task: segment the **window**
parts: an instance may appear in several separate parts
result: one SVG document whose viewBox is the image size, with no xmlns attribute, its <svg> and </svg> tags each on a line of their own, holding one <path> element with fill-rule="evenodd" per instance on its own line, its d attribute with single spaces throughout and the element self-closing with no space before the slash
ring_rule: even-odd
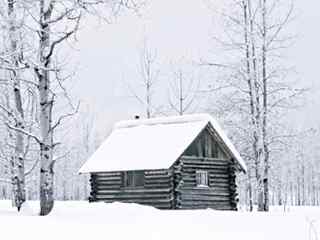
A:
<svg viewBox="0 0 320 240">
<path fill-rule="evenodd" d="M 143 187 L 144 185 L 144 172 L 142 171 L 130 171 L 126 172 L 123 172 L 122 179 L 123 187 Z"/>
<path fill-rule="evenodd" d="M 208 173 L 207 171 L 199 170 L 200 171 L 196 171 L 196 182 L 198 187 L 208 187 Z"/>
</svg>

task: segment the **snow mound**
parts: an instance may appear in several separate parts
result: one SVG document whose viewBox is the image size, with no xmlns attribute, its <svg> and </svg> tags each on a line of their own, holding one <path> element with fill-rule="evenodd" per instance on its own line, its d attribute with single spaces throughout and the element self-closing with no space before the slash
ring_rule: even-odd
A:
<svg viewBox="0 0 320 240">
<path fill-rule="evenodd" d="M 19 239 L 47 240 L 70 239 L 82 240 L 95 239 L 112 239 L 155 240 L 174 239 L 193 240 L 198 239 L 239 240 L 282 240 L 286 239 L 295 240 L 319 239 L 320 207 L 291 207 L 289 212 L 283 212 L 280 208 L 268 213 L 254 212 L 245 212 L 202 210 L 158 210 L 152 207 L 135 204 L 117 203 L 108 204 L 73 201 L 62 202 L 56 201 L 55 206 L 51 214 L 45 217 L 22 216 L 11 206 L 10 201 L 0 201 L 0 215 L 1 239 L 8 239 L 12 240 Z M 37 207 L 40 202 L 30 202 L 31 209 Z"/>
<path fill-rule="evenodd" d="M 38 215 L 38 212 L 33 209 L 28 202 L 24 202 L 21 207 L 19 213 L 20 215 L 29 216 L 33 216 Z"/>
</svg>

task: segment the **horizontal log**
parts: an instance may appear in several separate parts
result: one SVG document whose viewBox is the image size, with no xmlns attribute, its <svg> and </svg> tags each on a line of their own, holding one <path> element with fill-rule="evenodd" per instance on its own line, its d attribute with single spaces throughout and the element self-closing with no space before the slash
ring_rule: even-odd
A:
<svg viewBox="0 0 320 240">
<path fill-rule="evenodd" d="M 146 183 L 145 188 L 150 189 L 154 189 L 154 188 L 158 189 L 161 188 L 159 189 L 163 188 L 167 188 L 171 187 L 169 188 L 173 187 L 173 184 L 147 184 Z"/>
<path fill-rule="evenodd" d="M 201 163 L 203 164 L 198 164 L 192 163 L 194 164 L 189 163 L 187 164 L 183 164 L 182 169 L 190 168 L 194 168 L 196 169 L 201 168 L 218 169 L 225 169 L 229 171 L 230 171 L 230 169 L 228 165 L 219 165 L 211 164 L 207 164 Z"/>
<path fill-rule="evenodd" d="M 104 197 L 107 199 L 130 199 L 134 200 L 141 199 L 167 199 L 174 196 L 174 193 L 172 192 L 155 193 L 143 194 L 135 193 L 137 194 L 129 193 L 122 193 L 120 192 L 116 194 L 110 194 L 102 192 L 96 192 L 91 194 L 91 195 L 97 197 L 97 196 Z"/>
<path fill-rule="evenodd" d="M 91 183 L 93 184 L 90 185 L 97 185 L 112 186 L 122 186 L 122 181 L 115 181 L 101 180 L 97 180 Z"/>
<path fill-rule="evenodd" d="M 194 184 L 188 184 L 184 183 L 186 184 L 181 185 L 175 189 L 177 190 L 175 191 L 178 191 L 183 188 L 194 188 L 197 186 Z"/>
<path fill-rule="evenodd" d="M 218 188 L 217 189 L 221 188 L 225 189 L 236 190 L 236 186 L 235 185 L 233 186 L 228 183 L 229 182 L 223 181 L 217 181 L 211 180 L 213 181 L 209 182 L 209 187 L 214 190 L 214 189 Z M 177 187 L 178 184 L 180 187 L 183 186 L 188 186 L 188 185 L 196 187 L 196 183 L 191 181 L 183 181 L 175 183 Z"/>
<path fill-rule="evenodd" d="M 173 181 L 173 178 L 165 179 L 160 178 L 158 179 L 154 178 L 156 179 L 151 179 L 145 178 L 144 181 L 146 183 L 169 183 Z"/>
<path fill-rule="evenodd" d="M 159 184 L 162 185 L 171 185 L 174 181 L 173 179 L 169 181 L 155 181 L 157 180 L 153 181 L 145 181 L 144 184 L 147 185 Z"/>
<path fill-rule="evenodd" d="M 183 160 L 183 162 L 182 160 L 180 164 L 181 166 L 194 165 L 204 165 L 219 166 L 230 167 L 230 164 L 226 161 L 210 161 L 194 160 Z"/>
<path fill-rule="evenodd" d="M 230 190 L 231 189 L 235 189 L 235 187 L 233 187 L 231 188 L 228 182 L 220 181 L 210 181 L 208 187 L 212 189 L 213 191 L 216 188 L 221 188 Z M 176 183 L 176 187 L 178 184 L 180 187 L 183 186 L 190 186 L 197 187 L 197 185 L 195 181 L 181 181 L 178 183 Z"/>
<path fill-rule="evenodd" d="M 209 177 L 210 179 L 214 178 L 219 179 L 226 179 L 230 180 L 230 176 L 226 174 L 221 174 L 210 172 L 209 173 Z"/>
<path fill-rule="evenodd" d="M 209 188 L 213 190 L 213 191 L 218 190 L 227 190 L 231 192 L 233 192 L 228 183 L 225 183 L 217 182 L 215 183 L 209 183 Z"/>
<path fill-rule="evenodd" d="M 112 185 L 115 186 L 120 186 L 122 185 L 122 181 L 116 181 L 112 180 L 114 181 L 104 180 L 96 180 L 91 184 L 95 185 L 99 185 L 112 186 Z"/>
<path fill-rule="evenodd" d="M 152 179 L 150 180 L 155 179 L 170 179 L 174 176 L 170 175 L 145 175 L 145 179 Z"/>
<path fill-rule="evenodd" d="M 120 190 L 121 188 L 121 186 L 109 185 L 94 185 L 96 186 L 92 186 L 91 189 L 94 190 L 116 190 L 116 189 Z"/>
<path fill-rule="evenodd" d="M 218 186 L 220 185 L 215 184 L 214 185 L 210 185 L 209 188 L 214 192 L 229 192 L 231 194 L 235 192 L 237 191 L 234 189 L 230 189 L 228 185 Z M 178 190 L 182 188 L 193 188 L 191 189 L 198 188 L 202 188 L 204 187 L 199 187 L 194 183 L 185 182 L 182 184 L 180 184 L 177 190 Z"/>
<path fill-rule="evenodd" d="M 188 171 L 195 170 L 220 170 L 229 171 L 229 170 L 228 166 L 222 166 L 206 165 L 193 165 L 189 164 L 191 165 L 184 165 L 182 169 L 182 172 L 186 171 L 190 170 Z"/>
<path fill-rule="evenodd" d="M 157 175 L 166 174 L 170 173 L 170 170 L 166 169 L 161 169 L 159 170 L 146 170 L 144 171 L 146 175 Z"/>
<path fill-rule="evenodd" d="M 121 177 L 117 176 L 113 176 L 111 177 L 98 177 L 90 178 L 93 180 L 91 180 L 92 182 L 99 181 L 121 181 L 122 179 Z"/>
<path fill-rule="evenodd" d="M 120 176 L 96 176 L 98 177 L 94 177 L 93 180 L 94 181 L 100 181 L 98 180 L 107 181 L 121 181 L 122 177 Z"/>
<path fill-rule="evenodd" d="M 193 202 L 202 201 L 206 202 L 210 201 L 217 202 L 221 202 L 225 201 L 226 202 L 230 202 L 231 200 L 229 196 L 221 196 L 213 195 L 209 196 L 209 195 L 206 196 L 202 195 L 202 196 L 186 194 L 180 194 L 178 199 L 176 200 L 180 199 L 182 201 L 195 201 Z"/>
<path fill-rule="evenodd" d="M 196 187 L 194 188 L 181 187 L 178 191 L 181 194 L 197 195 L 202 196 L 228 196 L 231 194 L 228 192 L 216 192 L 209 188 L 209 189 L 201 189 Z"/>
<path fill-rule="evenodd" d="M 172 191 L 172 188 L 153 189 L 136 188 L 124 188 L 120 190 L 122 191 L 120 192 L 127 193 L 143 193 L 162 192 L 168 192 Z M 119 193 L 115 190 L 107 190 L 103 192 L 107 194 Z"/>
<path fill-rule="evenodd" d="M 211 191 L 214 192 L 219 192 L 217 193 L 223 192 L 221 193 L 227 192 L 231 194 L 232 194 L 237 191 L 231 190 L 227 187 L 228 186 L 224 187 L 210 186 Z M 184 183 L 184 184 L 179 186 L 176 190 L 185 189 L 191 189 L 200 188 L 202 187 L 197 187 L 196 184 Z"/>
<path fill-rule="evenodd" d="M 96 173 L 91 173 L 92 178 L 93 177 L 100 176 L 121 176 L 122 173 L 120 172 L 100 172 Z"/>
<path fill-rule="evenodd" d="M 170 199 L 138 199 L 140 200 L 132 199 L 107 199 L 101 196 L 96 196 L 96 199 L 101 201 L 102 200 L 106 202 L 118 202 L 135 203 L 143 203 L 152 205 L 154 204 L 167 203 L 171 203 L 173 199 L 172 198 Z"/>
<path fill-rule="evenodd" d="M 209 186 L 215 186 L 217 183 L 217 186 L 230 186 L 229 181 L 228 183 L 228 179 L 212 179 L 214 180 L 209 180 Z M 196 180 L 190 179 L 185 179 L 181 180 L 181 183 L 184 184 L 191 184 L 196 185 Z M 219 185 L 221 184 L 226 184 L 224 185 Z"/>
<path fill-rule="evenodd" d="M 120 181 L 97 181 L 90 184 L 93 186 L 122 186 L 122 182 Z"/>
<path fill-rule="evenodd" d="M 180 161 L 182 162 L 183 161 L 195 161 L 193 160 L 200 161 L 213 161 L 226 163 L 224 162 L 230 162 L 231 164 L 231 161 L 227 159 L 216 158 L 208 157 L 192 156 L 188 156 L 184 155 L 180 157 Z"/>
<path fill-rule="evenodd" d="M 186 174 L 196 174 L 197 169 L 198 170 L 201 170 L 208 171 L 208 173 L 215 174 L 225 174 L 229 176 L 230 176 L 229 172 L 227 168 L 225 169 L 204 169 L 188 168 L 184 168 L 182 172 L 181 171 L 181 175 Z"/>
<path fill-rule="evenodd" d="M 95 196 L 98 197 L 103 197 L 104 199 L 123 200 L 129 199 L 135 200 L 148 199 L 152 200 L 157 199 L 164 199 L 164 200 L 173 198 L 173 194 L 168 193 L 158 194 L 121 194 L 123 193 L 108 195 L 110 194 L 104 194 L 100 192 L 97 192 Z"/>
<path fill-rule="evenodd" d="M 218 159 L 212 160 L 210 160 L 206 159 L 208 160 L 194 159 L 182 159 L 181 164 L 185 165 L 186 164 L 202 164 L 213 165 L 217 165 L 230 166 L 230 162 L 229 162 L 226 160 L 216 160 Z"/>
<path fill-rule="evenodd" d="M 182 194 L 180 197 L 180 199 L 182 202 L 187 201 L 200 202 L 198 203 L 205 202 L 218 202 L 224 203 L 222 202 L 230 203 L 230 197 L 228 196 L 223 196 L 225 197 L 219 196 L 204 196 L 192 195 Z"/>
<path fill-rule="evenodd" d="M 213 192 L 222 193 L 230 193 L 228 194 L 232 195 L 233 191 L 230 190 L 230 189 L 223 187 L 209 187 L 211 188 Z"/>
<path fill-rule="evenodd" d="M 210 183 L 208 184 L 213 185 L 216 183 L 223 183 L 230 184 L 229 181 L 229 179 L 217 178 L 211 179 L 210 177 L 209 182 Z"/>
</svg>

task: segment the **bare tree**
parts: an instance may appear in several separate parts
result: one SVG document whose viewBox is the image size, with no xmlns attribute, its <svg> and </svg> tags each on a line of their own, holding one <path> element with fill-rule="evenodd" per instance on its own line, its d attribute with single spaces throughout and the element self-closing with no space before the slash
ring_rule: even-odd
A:
<svg viewBox="0 0 320 240">
<path fill-rule="evenodd" d="M 54 202 L 54 197 L 53 193 L 54 185 L 54 164 L 53 151 L 57 143 L 54 142 L 54 131 L 61 123 L 63 119 L 72 115 L 69 113 L 60 117 L 54 123 L 53 112 L 53 108 L 56 100 L 56 96 L 53 90 L 52 85 L 54 80 L 58 81 L 58 85 L 61 86 L 59 78 L 54 79 L 53 73 L 59 73 L 59 71 L 53 63 L 55 52 L 58 46 L 66 41 L 71 37 L 75 35 L 79 27 L 81 18 L 84 14 L 89 13 L 106 4 L 112 7 L 112 9 L 126 7 L 130 7 L 130 3 L 135 4 L 131 1 L 117 1 L 113 2 L 105 1 L 71 1 L 42 0 L 36 1 L 39 13 L 36 19 L 36 23 L 38 27 L 38 32 L 37 36 L 38 42 L 38 58 L 32 66 L 37 77 L 38 85 L 40 124 L 40 139 L 38 139 L 40 149 L 40 215 L 47 215 L 52 210 Z"/>
<path fill-rule="evenodd" d="M 25 154 L 29 148 L 30 140 L 37 143 L 39 149 L 33 149 L 39 154 L 40 184 L 40 215 L 46 215 L 52 210 L 54 202 L 54 149 L 60 144 L 54 141 L 54 133 L 64 120 L 77 112 L 78 107 L 71 106 L 74 110 L 62 115 L 57 115 L 55 108 L 61 101 L 61 96 L 71 100 L 63 83 L 65 79 L 62 75 L 64 66 L 57 53 L 57 49 L 62 47 L 75 36 L 79 28 L 81 19 L 86 15 L 91 14 L 108 21 L 108 16 L 116 16 L 124 8 L 136 10 L 139 4 L 131 0 L 121 1 L 82 1 L 72 0 L 68 1 L 56 0 L 42 0 L 20 1 L 8 0 L 0 12 L 1 17 L 8 23 L 9 50 L 0 56 L 1 68 L 10 72 L 10 81 L 4 80 L 7 86 L 11 86 L 12 92 L 8 92 L 9 104 L 13 98 L 13 104 L 9 108 L 1 104 L 1 109 L 6 115 L 6 125 L 14 135 L 15 149 L 11 163 L 13 185 L 16 189 L 16 203 L 18 210 L 25 199 L 25 176 L 29 175 L 37 166 L 38 161 L 31 165 L 29 170 L 25 170 Z M 25 119 L 24 99 L 22 95 L 21 80 L 24 84 L 28 83 L 33 88 L 26 87 L 27 92 L 32 92 L 33 99 L 37 99 L 37 108 L 30 107 L 32 113 L 37 110 L 39 118 L 27 126 Z M 24 21 L 18 23 L 17 16 L 18 10 Z M 22 70 L 28 70 L 24 80 L 21 74 Z M 22 27 L 28 34 L 21 36 L 20 34 Z M 19 44 L 22 37 L 26 43 L 25 45 Z M 37 123 L 37 129 L 31 127 Z M 57 91 L 63 91 L 62 95 Z"/>
<path fill-rule="evenodd" d="M 14 129 L 26 129 L 26 124 L 24 102 L 27 98 L 23 96 L 23 90 L 21 82 L 23 78 L 22 71 L 27 68 L 23 63 L 24 50 L 23 49 L 24 44 L 22 39 L 24 30 L 23 28 L 25 21 L 24 10 L 21 1 L 6 0 L 1 6 L 0 14 L 2 21 L 3 47 L 0 59 L 1 59 L 1 68 L 4 73 L 4 79 L 2 79 L 2 83 L 6 85 L 5 98 L 5 104 L 1 104 L 1 110 L 4 114 L 4 121 L 7 127 L 7 131 L 9 132 L 10 141 L 14 141 L 14 150 L 12 156 L 10 156 L 11 180 L 14 202 L 19 211 L 26 199 L 25 184 L 25 171 L 26 143 L 25 135 L 21 132 Z"/>
<path fill-rule="evenodd" d="M 171 81 L 169 81 L 169 86 L 168 95 L 169 105 L 171 110 L 180 115 L 184 115 L 185 113 L 194 111 L 196 107 L 195 106 L 195 102 L 197 98 L 197 94 L 199 90 L 200 80 L 195 78 L 193 72 L 187 71 L 182 68 L 178 66 L 173 72 L 173 77 Z"/>
<path fill-rule="evenodd" d="M 281 1 L 249 0 L 233 1 L 229 2 L 229 12 L 222 12 L 225 25 L 225 39 L 216 38 L 221 45 L 234 53 L 232 62 L 221 63 L 210 62 L 204 64 L 216 67 L 223 68 L 228 75 L 225 85 L 231 86 L 225 93 L 221 105 L 226 107 L 234 113 L 240 116 L 236 120 L 243 119 L 236 126 L 249 138 L 252 149 L 248 152 L 247 159 L 249 167 L 248 178 L 248 188 L 251 210 L 253 206 L 253 189 L 255 187 L 259 211 L 269 211 L 269 180 L 270 158 L 275 156 L 272 140 L 276 133 L 272 130 L 278 125 L 281 125 L 282 114 L 295 105 L 292 102 L 306 90 L 294 87 L 293 83 L 285 81 L 289 71 L 281 60 L 283 49 L 287 48 L 292 39 L 285 31 L 286 27 L 292 18 L 293 3 L 285 4 Z"/>
<path fill-rule="evenodd" d="M 139 52 L 139 69 L 141 80 L 138 85 L 134 88 L 129 85 L 129 89 L 131 93 L 145 109 L 146 118 L 150 118 L 157 114 L 159 109 L 155 105 L 154 97 L 156 89 L 156 86 L 160 72 L 158 64 L 157 54 L 156 50 L 149 47 L 147 39 L 145 38 L 142 46 Z M 143 94 L 138 94 L 138 87 L 143 88 Z"/>
</svg>

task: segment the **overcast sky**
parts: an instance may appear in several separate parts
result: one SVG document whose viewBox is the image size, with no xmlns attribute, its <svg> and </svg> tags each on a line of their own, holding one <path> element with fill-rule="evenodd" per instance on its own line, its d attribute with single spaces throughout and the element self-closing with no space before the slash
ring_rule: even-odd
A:
<svg viewBox="0 0 320 240">
<path fill-rule="evenodd" d="M 109 25 L 103 24 L 99 25 L 88 22 L 88 27 L 81 31 L 74 59 L 78 66 L 76 79 L 73 89 L 79 99 L 90 107 L 90 110 L 97 113 L 97 124 L 108 125 L 118 119 L 132 118 L 135 114 L 141 114 L 141 106 L 130 94 L 127 85 L 133 85 L 139 81 L 139 75 L 137 71 L 139 49 L 145 36 L 148 38 L 148 42 L 151 47 L 157 49 L 158 60 L 164 65 L 160 80 L 163 84 L 170 76 L 166 75 L 166 65 L 171 61 L 177 61 L 182 57 L 196 60 L 202 57 L 207 57 L 214 52 L 212 41 L 209 36 L 214 32 L 213 26 L 214 16 L 202 0 L 149 0 L 148 5 L 142 12 L 142 16 L 138 17 L 132 14 L 127 14 L 118 19 L 116 23 Z M 296 0 L 296 12 L 297 18 L 290 28 L 298 34 L 297 42 L 290 51 L 288 62 L 296 67 L 299 80 L 307 85 L 316 89 L 320 89 L 318 68 L 319 70 L 320 40 L 320 1 L 312 1 Z M 308 99 L 308 106 L 295 115 L 300 119 L 302 125 L 309 124 L 316 124 L 320 119 L 320 114 L 316 114 L 316 109 L 320 108 L 320 100 L 317 92 L 313 91 Z M 215 2 L 218 6 L 220 0 Z"/>
</svg>

